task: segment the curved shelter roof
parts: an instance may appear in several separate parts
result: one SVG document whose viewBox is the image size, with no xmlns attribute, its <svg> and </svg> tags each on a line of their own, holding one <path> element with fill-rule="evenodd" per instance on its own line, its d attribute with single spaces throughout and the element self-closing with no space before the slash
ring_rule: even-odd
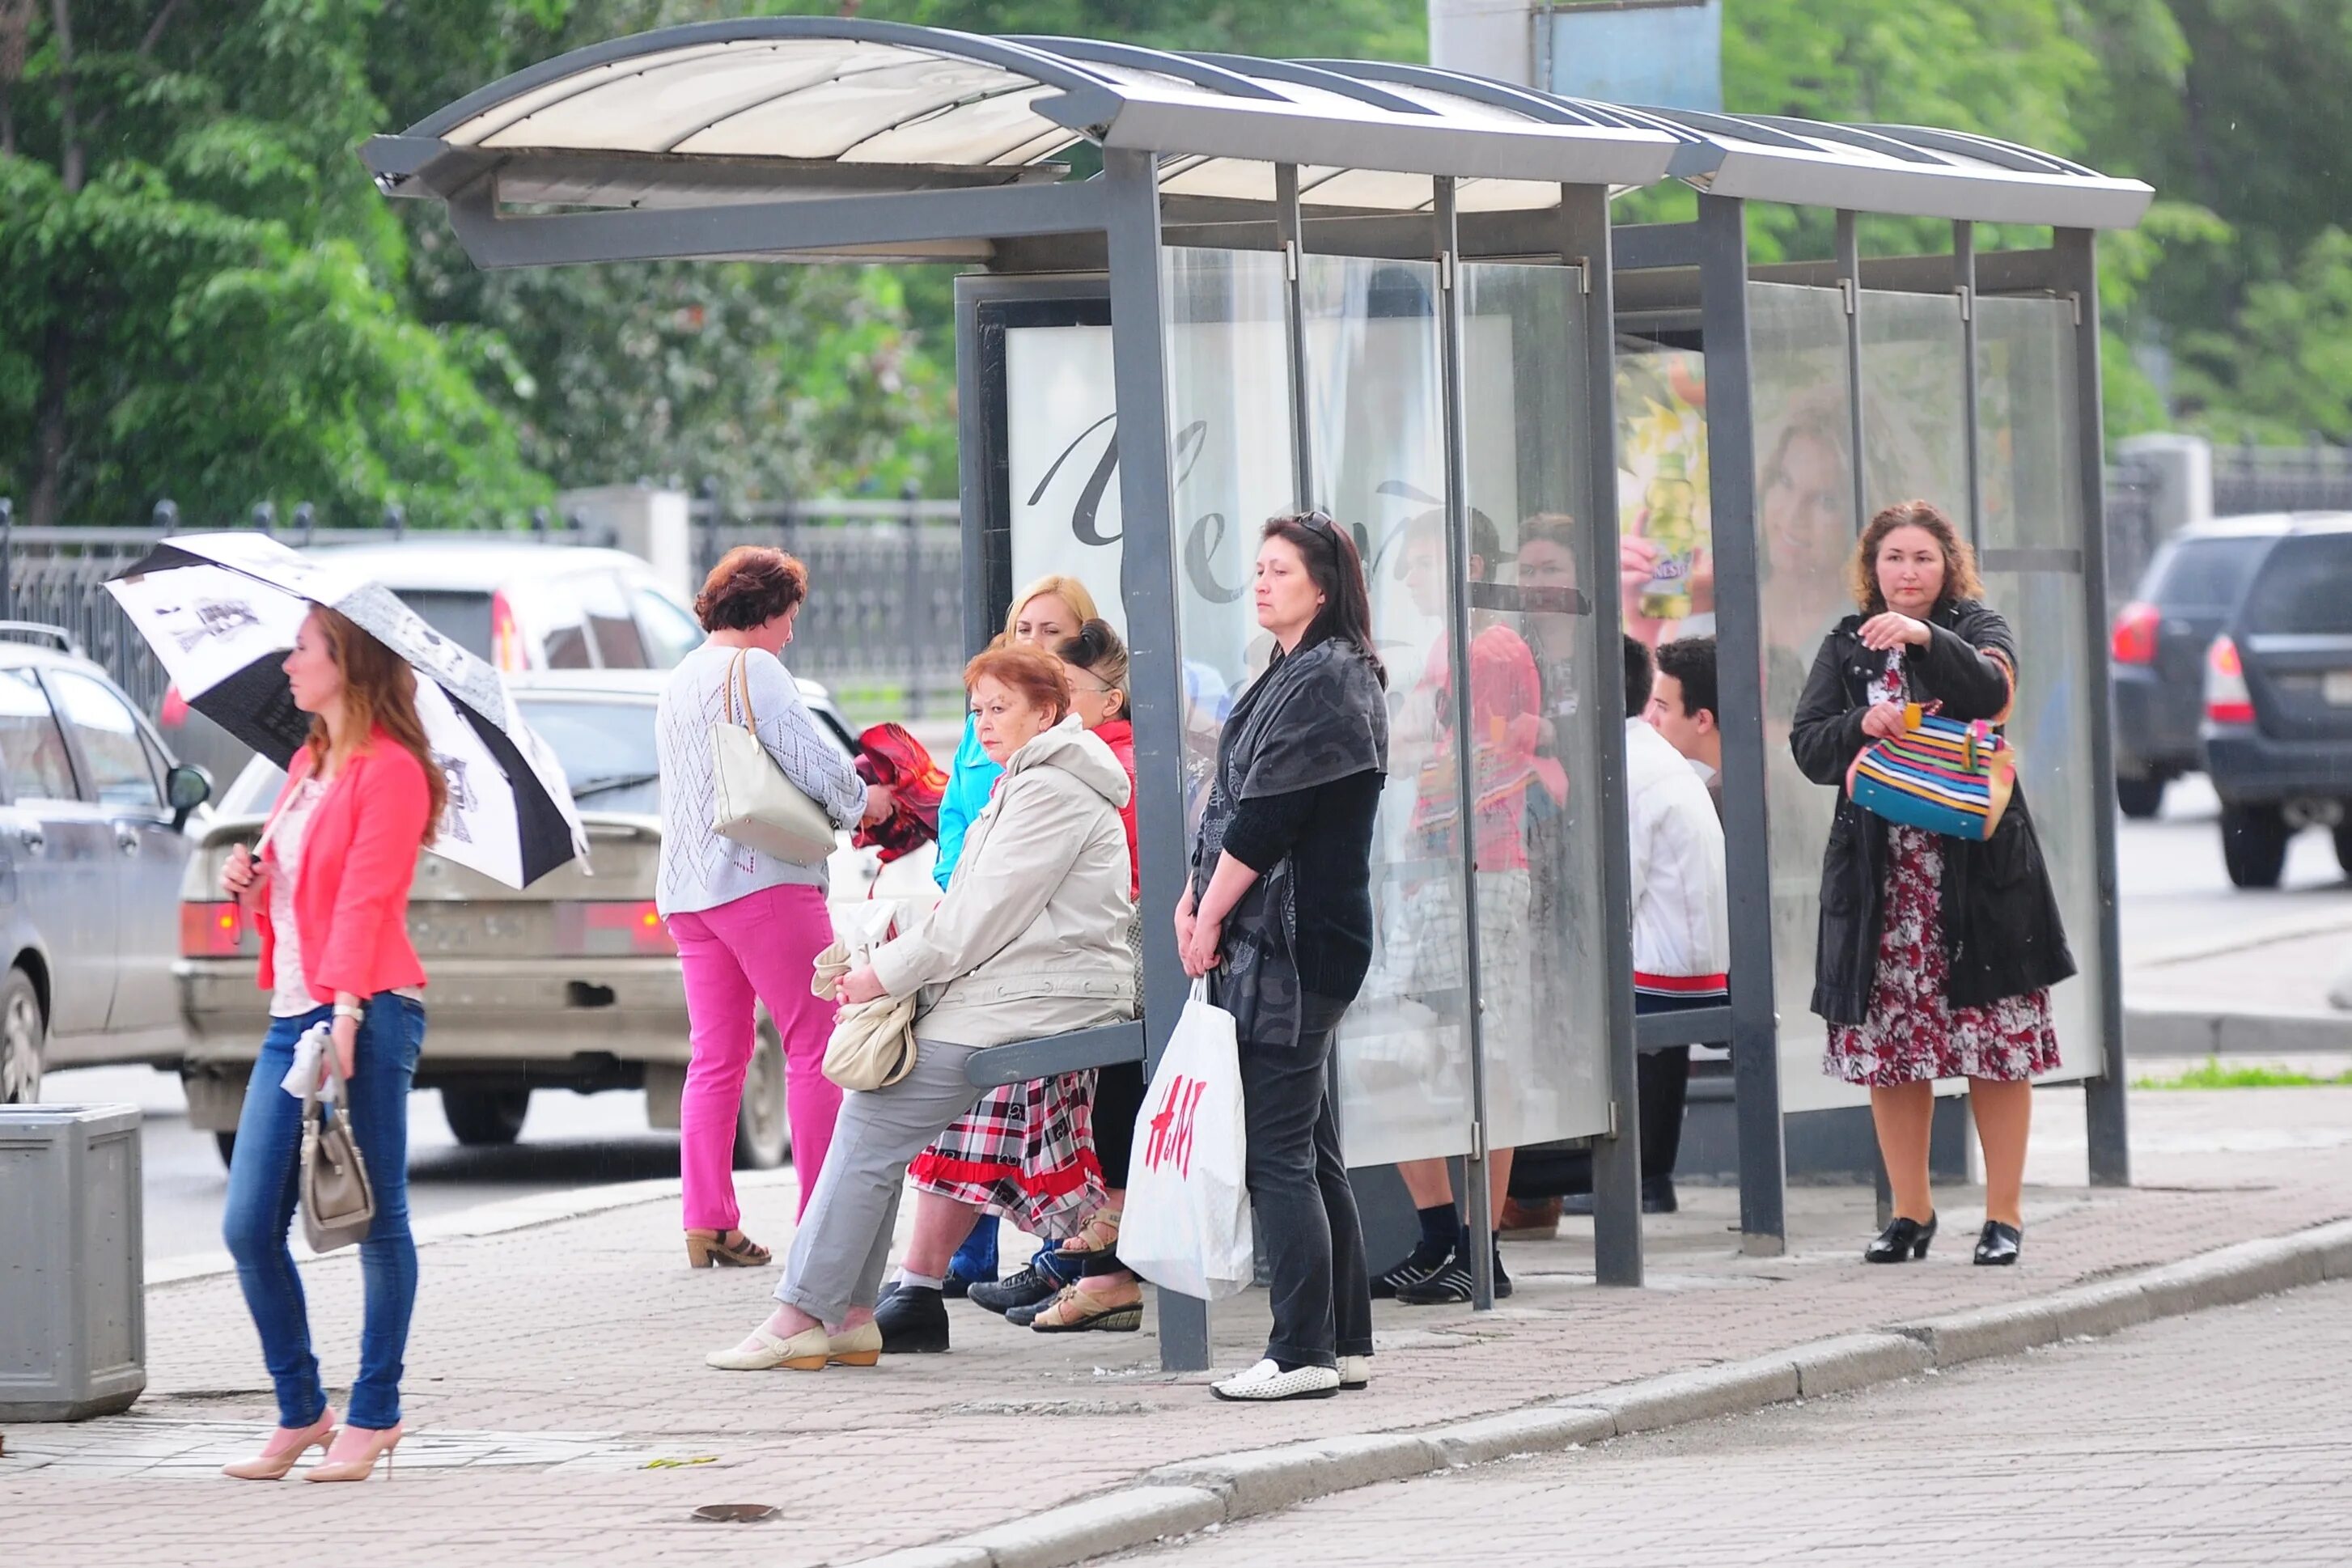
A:
<svg viewBox="0 0 2352 1568">
<path fill-rule="evenodd" d="M 1633 187 L 1672 176 L 1719 194 L 1869 211 L 2084 227 L 2128 226 L 2150 200 L 2149 187 L 1993 140 L 1921 128 L 1836 126 L 1770 118 L 1625 109 L 1560 97 L 1428 67 L 1169 53 L 1114 43 L 1045 37 L 1003 38 L 851 18 L 771 17 L 695 24 L 625 37 L 563 55 L 479 89 L 396 135 L 373 138 L 363 153 L 387 193 L 582 208 L 690 208 L 810 196 L 1060 182 L 1079 142 L 1158 153 L 1161 190 L 1171 195 L 1268 201 L 1276 163 L 1298 165 L 1301 203 L 1323 211 L 1410 213 L 1430 206 L 1432 175 L 1454 176 L 1464 213 L 1551 207 L 1562 184 Z"/>
</svg>

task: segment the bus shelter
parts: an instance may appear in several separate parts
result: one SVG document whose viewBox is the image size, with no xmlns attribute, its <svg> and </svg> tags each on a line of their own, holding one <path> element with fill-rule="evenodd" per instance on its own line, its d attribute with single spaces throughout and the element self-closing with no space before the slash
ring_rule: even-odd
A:
<svg viewBox="0 0 2352 1568">
<path fill-rule="evenodd" d="M 967 616 L 976 642 L 1022 576 L 1061 568 L 1112 582 L 1131 651 L 1146 953 L 1138 1024 L 1001 1047 L 975 1058 L 975 1081 L 1003 1082 L 1159 1053 L 1188 994 L 1168 919 L 1186 878 L 1190 824 L 1225 708 L 1267 657 L 1247 593 L 1259 521 L 1319 505 L 1353 531 L 1368 563 L 1396 739 L 1374 855 L 1380 932 L 1372 975 L 1345 1026 L 1338 1068 L 1349 1163 L 1466 1155 L 1472 1224 L 1485 1228 L 1486 1149 L 1569 1137 L 1595 1139 L 1601 1279 L 1641 1279 L 1619 669 L 1609 195 L 1663 178 L 1683 139 L 1614 110 L 1502 104 L 1467 79 L 1377 80 L 1363 68 L 1168 54 L 1068 39 L 999 38 L 843 18 L 760 18 L 684 26 L 580 50 L 494 83 L 363 152 L 387 194 L 444 201 L 459 242 L 485 268 L 670 258 L 950 262 L 976 269 L 961 289 Z M 1206 1307 L 1161 1297 L 1161 1358 L 1171 1368 L 1209 1364 Z M 1504 257 L 1465 247 L 1472 226 L 1507 218 L 1526 239 Z"/>
<path fill-rule="evenodd" d="M 1933 500 L 1962 526 L 1978 556 L 1988 600 L 2018 628 L 2019 693 L 2008 727 L 2080 973 L 2053 992 L 2063 1066 L 2046 1080 L 2084 1085 L 2091 1181 L 2129 1183 L 2109 718 L 2096 231 L 2134 225 L 2153 197 L 2149 187 L 2008 142 L 1922 127 L 1843 127 L 1775 118 L 1662 111 L 1641 117 L 1683 139 L 1672 170 L 1699 191 L 1696 220 L 1617 229 L 1617 330 L 1628 379 L 1697 380 L 1714 557 L 1732 942 L 1729 1017 L 1685 1020 L 1695 1038 L 1731 1041 L 1746 1248 L 1769 1255 L 1784 1247 L 1782 1117 L 1864 1104 L 1865 1093 L 1823 1076 L 1824 1024 L 1810 1011 L 1821 869 L 1836 795 L 1798 773 L 1788 745 L 1790 721 L 1815 649 L 1851 603 L 1841 570 L 1871 514 L 1904 499 Z M 1751 263 L 1751 210 L 1762 203 L 1830 211 L 1832 254 L 1815 261 Z M 1949 239 L 1925 253 L 1864 257 L 1862 224 L 1874 217 L 1915 220 L 1880 229 Z M 1630 440 L 1620 454 L 1632 471 L 1661 455 Z"/>
</svg>

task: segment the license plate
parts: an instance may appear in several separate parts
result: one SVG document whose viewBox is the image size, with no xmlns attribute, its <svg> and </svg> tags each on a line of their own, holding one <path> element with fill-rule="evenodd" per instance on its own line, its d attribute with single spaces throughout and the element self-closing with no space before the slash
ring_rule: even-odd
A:
<svg viewBox="0 0 2352 1568">
<path fill-rule="evenodd" d="M 2322 678 L 2322 693 L 2325 702 L 2334 706 L 2352 706 L 2352 670 L 2327 671 Z"/>
</svg>

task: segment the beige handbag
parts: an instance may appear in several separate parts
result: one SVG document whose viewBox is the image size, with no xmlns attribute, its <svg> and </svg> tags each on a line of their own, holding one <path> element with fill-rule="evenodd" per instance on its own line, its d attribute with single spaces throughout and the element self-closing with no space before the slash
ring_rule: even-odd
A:
<svg viewBox="0 0 2352 1568">
<path fill-rule="evenodd" d="M 730 666 L 726 693 L 726 718 L 710 727 L 714 764 L 713 832 L 787 863 L 804 866 L 821 865 L 837 847 L 834 825 L 824 810 L 790 780 L 760 740 L 750 699 L 747 651 L 738 651 Z"/>
<path fill-rule="evenodd" d="M 304 1096 L 299 1194 L 305 1238 L 312 1251 L 322 1254 L 364 1240 L 376 1214 L 372 1187 L 349 1118 L 350 1089 L 328 1025 L 318 1026 L 331 1033 L 322 1045 L 322 1056 L 337 1084 L 335 1103 L 322 1107 L 316 1079 Z"/>
<path fill-rule="evenodd" d="M 917 1000 L 913 995 L 901 998 L 886 997 L 840 1007 L 823 1062 L 824 1076 L 845 1090 L 871 1091 L 887 1088 L 904 1079 L 916 1066 L 917 1049 L 913 1028 Z M 836 939 L 815 960 L 811 992 L 820 997 L 832 997 L 837 981 L 854 965 L 849 944 Z"/>
</svg>

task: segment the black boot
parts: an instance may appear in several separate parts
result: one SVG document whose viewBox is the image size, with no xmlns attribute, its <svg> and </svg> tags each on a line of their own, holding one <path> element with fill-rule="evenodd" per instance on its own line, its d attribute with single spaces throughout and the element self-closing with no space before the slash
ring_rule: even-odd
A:
<svg viewBox="0 0 2352 1568">
<path fill-rule="evenodd" d="M 877 1309 L 876 1321 L 882 1332 L 885 1354 L 936 1353 L 950 1351 L 950 1321 L 941 1289 L 901 1284 Z"/>
</svg>

